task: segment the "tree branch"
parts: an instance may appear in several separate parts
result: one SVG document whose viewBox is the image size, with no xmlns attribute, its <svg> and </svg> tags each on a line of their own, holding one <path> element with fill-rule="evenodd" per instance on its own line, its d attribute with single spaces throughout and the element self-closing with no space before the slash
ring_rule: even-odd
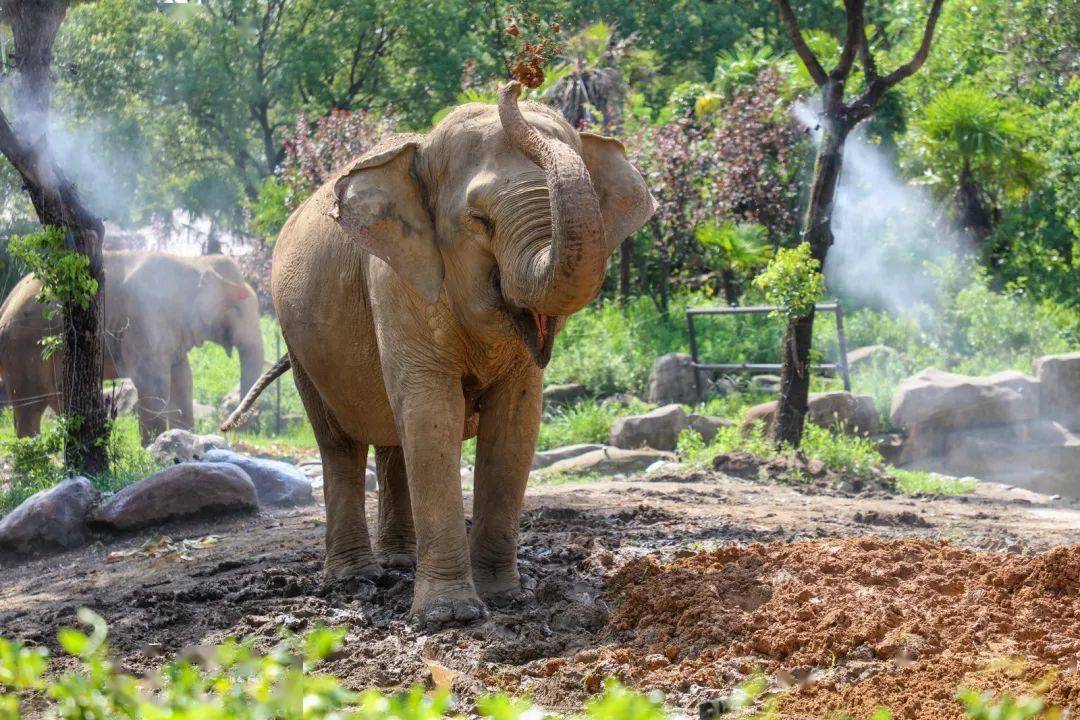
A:
<svg viewBox="0 0 1080 720">
<path fill-rule="evenodd" d="M 837 64 L 831 72 L 830 76 L 833 80 L 844 81 L 849 76 L 857 51 L 865 42 L 865 29 L 864 12 L 865 0 L 844 0 L 846 20 L 845 38 L 842 53 Z"/>
<path fill-rule="evenodd" d="M 811 77 L 818 86 L 822 86 L 826 84 L 829 78 L 818 60 L 807 44 L 802 36 L 800 27 L 792 9 L 789 0 L 777 0 L 780 17 L 792 44 L 796 52 L 806 67 Z"/>
</svg>

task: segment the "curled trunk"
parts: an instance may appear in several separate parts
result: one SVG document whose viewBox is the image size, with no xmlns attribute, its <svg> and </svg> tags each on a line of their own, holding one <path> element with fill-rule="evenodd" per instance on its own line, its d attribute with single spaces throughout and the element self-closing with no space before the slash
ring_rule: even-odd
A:
<svg viewBox="0 0 1080 720">
<path fill-rule="evenodd" d="M 497 225 L 504 219 L 507 226 L 499 233 L 512 238 L 502 247 L 514 257 L 501 259 L 503 291 L 509 301 L 542 316 L 565 316 L 577 311 L 596 295 L 603 281 L 606 261 L 603 221 L 597 196 L 583 159 L 572 147 L 540 132 L 525 120 L 516 103 L 521 85 L 512 81 L 500 91 L 499 118 L 510 142 L 541 169 L 544 178 L 520 178 L 520 187 L 508 188 L 504 196 L 515 209 L 496 216 Z"/>
</svg>

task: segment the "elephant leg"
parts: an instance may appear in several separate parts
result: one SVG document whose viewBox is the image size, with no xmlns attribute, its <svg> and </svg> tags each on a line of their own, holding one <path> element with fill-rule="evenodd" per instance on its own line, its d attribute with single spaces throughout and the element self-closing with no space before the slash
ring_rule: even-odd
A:
<svg viewBox="0 0 1080 720">
<path fill-rule="evenodd" d="M 49 405 L 48 400 L 36 400 L 15 404 L 13 409 L 16 437 L 30 437 L 40 433 L 41 422 L 44 411 Z"/>
<path fill-rule="evenodd" d="M 325 535 L 326 550 L 324 565 L 325 576 L 331 580 L 343 580 L 356 577 L 369 578 L 378 576 L 382 571 L 372 552 L 365 512 L 365 495 L 367 444 L 357 442 L 345 433 L 303 370 L 294 362 L 292 367 L 295 382 L 311 423 L 321 453 L 324 487 L 324 497 L 327 519 Z"/>
<path fill-rule="evenodd" d="M 379 487 L 378 502 L 379 517 L 378 532 L 378 559 L 383 567 L 411 568 L 415 563 L 416 543 L 404 455 L 400 446 L 381 446 L 375 448 L 376 466 Z"/>
<path fill-rule="evenodd" d="M 394 391 L 396 418 L 404 452 L 417 545 L 417 567 L 411 614 L 424 626 L 435 627 L 477 620 L 485 614 L 484 606 L 476 592 L 470 565 L 460 481 L 460 450 L 465 407 L 460 378 L 425 373 L 414 382 L 407 380 Z"/>
<path fill-rule="evenodd" d="M 540 423 L 542 375 L 538 369 L 530 367 L 525 376 L 493 387 L 483 397 L 477 440 L 477 454 L 470 555 L 476 587 L 482 596 L 495 602 L 525 599 L 529 594 L 521 589 L 517 565 L 517 545 L 521 508 L 528 479 Z"/>
<path fill-rule="evenodd" d="M 172 428 L 178 428 L 190 430 L 194 428 L 193 389 L 193 384 L 191 368 L 186 355 L 172 365 L 168 412 L 169 416 L 169 423 Z"/>
<path fill-rule="evenodd" d="M 140 431 L 144 445 L 151 442 L 167 429 L 170 382 L 166 373 L 141 373 L 132 379 L 138 394 L 138 408 Z"/>
</svg>

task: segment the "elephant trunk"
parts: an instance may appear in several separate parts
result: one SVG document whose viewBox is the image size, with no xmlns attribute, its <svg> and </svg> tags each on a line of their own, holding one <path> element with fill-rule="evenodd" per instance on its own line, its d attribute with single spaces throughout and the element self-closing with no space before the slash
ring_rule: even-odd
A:
<svg viewBox="0 0 1080 720">
<path fill-rule="evenodd" d="M 505 219 L 509 258 L 500 258 L 502 289 L 508 301 L 532 312 L 541 336 L 547 333 L 547 317 L 563 317 L 578 311 L 595 296 L 603 282 L 607 256 L 604 243 L 604 227 L 597 195 L 582 157 L 568 144 L 543 134 L 525 120 L 518 107 L 519 83 L 512 81 L 501 89 L 498 107 L 501 124 L 511 144 L 543 170 L 544 184 L 523 178 L 520 187 L 507 188 L 504 197 L 513 197 L 514 212 L 504 212 L 495 216 L 496 228 Z"/>
<path fill-rule="evenodd" d="M 237 346 L 241 367 L 240 397 L 243 398 L 260 377 L 263 371 L 264 359 L 264 351 L 262 342 L 260 338 L 256 340 L 247 340 L 237 343 Z"/>
</svg>

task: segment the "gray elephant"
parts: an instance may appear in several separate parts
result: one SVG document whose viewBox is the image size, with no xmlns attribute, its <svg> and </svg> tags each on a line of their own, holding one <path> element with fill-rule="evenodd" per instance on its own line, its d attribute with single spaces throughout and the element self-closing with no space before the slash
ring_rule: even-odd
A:
<svg viewBox="0 0 1080 720">
<path fill-rule="evenodd" d="M 240 357 L 242 389 L 250 388 L 263 369 L 264 355 L 257 299 L 235 262 L 223 256 L 182 257 L 160 253 L 104 253 L 104 288 L 103 295 L 105 380 L 129 376 L 137 389 L 141 432 L 145 442 L 169 427 L 192 428 L 194 421 L 191 369 L 187 357 L 189 350 L 209 340 L 223 346 L 230 355 L 235 347 Z M 59 383 L 62 353 L 43 359 L 41 339 L 59 332 L 59 315 L 49 318 L 44 305 L 36 300 L 42 284 L 30 274 L 22 278 L 0 307 L 0 370 L 14 411 L 17 434 L 22 437 L 39 433 L 42 414 L 47 407 L 60 412 Z"/>
<path fill-rule="evenodd" d="M 655 205 L 640 174 L 629 163 L 619 141 L 573 130 L 552 108 L 529 102 L 521 112 L 516 82 L 502 89 L 498 106 L 470 104 L 457 108 L 426 135 L 394 135 L 335 175 L 288 218 L 275 246 L 272 277 L 274 301 L 289 353 L 260 380 L 225 427 L 231 427 L 266 384 L 290 366 L 322 453 L 327 514 L 325 571 L 329 579 L 375 575 L 382 565 L 417 565 L 412 611 L 421 623 L 435 626 L 480 618 L 486 600 L 522 597 L 516 558 L 519 516 L 540 422 L 542 376 L 563 321 L 598 294 L 611 252 L 650 217 Z M 477 444 L 472 534 L 467 539 L 459 472 L 461 441 L 476 434 Z M 378 556 L 373 551 L 365 521 L 364 472 L 366 454 L 375 445 L 379 480 Z"/>
</svg>

